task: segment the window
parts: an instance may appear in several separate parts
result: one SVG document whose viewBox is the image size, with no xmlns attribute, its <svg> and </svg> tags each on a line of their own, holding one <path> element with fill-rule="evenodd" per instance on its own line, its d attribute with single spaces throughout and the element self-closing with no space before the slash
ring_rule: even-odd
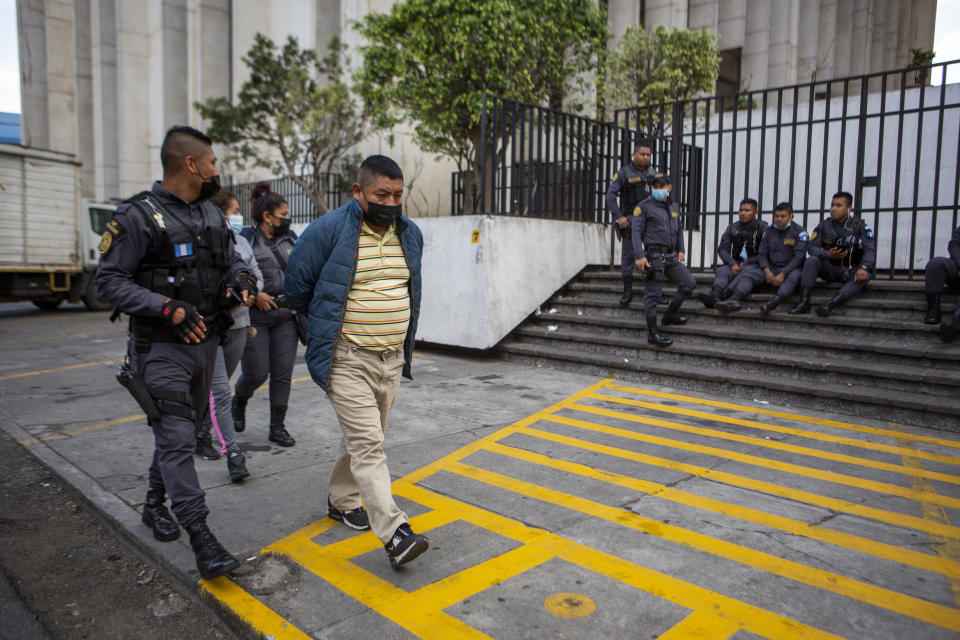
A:
<svg viewBox="0 0 960 640">
<path fill-rule="evenodd" d="M 724 50 L 720 52 L 721 59 L 716 87 L 716 94 L 722 96 L 732 95 L 740 92 L 741 68 L 741 58 L 742 48 Z"/>
</svg>

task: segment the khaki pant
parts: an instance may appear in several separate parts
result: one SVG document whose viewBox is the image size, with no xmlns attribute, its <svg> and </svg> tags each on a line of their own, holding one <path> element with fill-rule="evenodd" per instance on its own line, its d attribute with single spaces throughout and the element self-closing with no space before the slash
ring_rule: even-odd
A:
<svg viewBox="0 0 960 640">
<path fill-rule="evenodd" d="M 363 349 L 341 341 L 337 346 L 332 362 L 327 395 L 337 415 L 343 435 L 339 457 L 333 469 L 329 482 L 329 492 L 332 504 L 341 511 L 347 511 L 365 504 L 373 533 L 386 545 L 397 528 L 409 519 L 397 506 L 392 496 L 391 480 L 383 447 L 384 434 L 388 415 L 397 397 L 404 360 L 403 350 L 377 351 Z"/>
</svg>

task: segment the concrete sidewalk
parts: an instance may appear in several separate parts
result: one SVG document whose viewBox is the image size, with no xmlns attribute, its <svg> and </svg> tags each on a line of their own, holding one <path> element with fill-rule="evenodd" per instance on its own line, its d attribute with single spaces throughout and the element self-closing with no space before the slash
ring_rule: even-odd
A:
<svg viewBox="0 0 960 640">
<path fill-rule="evenodd" d="M 229 483 L 225 461 L 195 460 L 211 511 L 209 522 L 217 537 L 246 564 L 233 578 L 200 582 L 186 537 L 171 543 L 157 543 L 139 520 L 153 438 L 137 407 L 113 378 L 126 334 L 106 323 L 105 314 L 22 312 L 0 317 L 0 426 L 80 492 L 152 559 L 168 578 L 206 599 L 242 635 L 280 637 L 483 637 L 506 638 L 658 637 L 956 637 L 960 630 L 960 530 L 949 523 L 960 520 L 960 436 L 910 427 L 779 409 L 772 397 L 739 404 L 657 388 L 638 389 L 579 374 L 422 350 L 414 361 L 414 381 L 404 381 L 388 428 L 387 453 L 399 503 L 431 539 L 431 551 L 398 573 L 391 570 L 382 547 L 372 534 L 358 534 L 326 518 L 326 483 L 340 443 L 332 408 L 298 361 L 287 424 L 298 445 L 286 450 L 267 442 L 267 392 L 257 392 L 248 408 L 248 429 L 239 436 L 253 477 L 240 484 Z"/>
</svg>

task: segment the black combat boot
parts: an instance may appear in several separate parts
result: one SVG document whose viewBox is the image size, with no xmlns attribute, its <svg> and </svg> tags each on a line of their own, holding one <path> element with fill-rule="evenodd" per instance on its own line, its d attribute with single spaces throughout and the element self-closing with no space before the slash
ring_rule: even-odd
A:
<svg viewBox="0 0 960 640">
<path fill-rule="evenodd" d="M 837 294 L 825 303 L 816 307 L 815 311 L 818 316 L 826 318 L 838 307 L 844 303 L 847 299 L 847 297 Z"/>
<path fill-rule="evenodd" d="M 797 305 L 790 309 L 788 313 L 793 314 L 803 314 L 809 312 L 810 302 L 810 288 L 805 288 L 801 290 L 801 297 L 799 302 Z"/>
<path fill-rule="evenodd" d="M 677 300 L 675 296 L 671 301 L 663 315 L 662 321 L 662 325 L 665 326 L 673 324 L 676 325 L 681 325 L 686 324 L 687 320 L 684 316 L 678 315 L 679 308 L 682 304 L 683 300 Z"/>
<path fill-rule="evenodd" d="M 632 290 L 633 280 L 632 276 L 623 277 L 623 286 L 624 292 L 619 301 L 619 305 L 622 307 L 628 306 L 632 299 Z"/>
<path fill-rule="evenodd" d="M 234 425 L 234 429 L 236 433 L 242 433 L 245 429 L 245 411 L 249 397 L 242 397 L 235 394 L 232 399 L 232 404 L 231 408 Z"/>
<path fill-rule="evenodd" d="M 237 483 L 241 482 L 250 475 L 245 464 L 245 457 L 239 449 L 236 449 L 227 453 L 227 465 L 230 478 L 232 482 Z"/>
<path fill-rule="evenodd" d="M 765 304 L 761 306 L 761 314 L 764 318 L 771 312 L 783 301 L 783 297 L 778 294 Z"/>
<path fill-rule="evenodd" d="M 270 410 L 269 440 L 283 447 L 290 447 L 295 445 L 295 440 L 286 430 L 284 424 L 285 415 L 287 411 L 287 406 L 277 406 L 271 405 Z"/>
<path fill-rule="evenodd" d="M 697 294 L 697 298 L 703 303 L 706 308 L 713 308 L 715 304 L 722 294 L 722 288 L 715 286 L 712 287 L 710 292 L 702 292 Z"/>
<path fill-rule="evenodd" d="M 659 334 L 657 330 L 657 325 L 656 314 L 654 313 L 646 317 L 647 328 L 648 332 L 648 343 L 658 347 L 665 347 L 670 346 L 673 342 L 671 338 Z"/>
<path fill-rule="evenodd" d="M 191 546 L 196 556 L 196 561 L 198 569 L 202 578 L 209 579 L 222 575 L 240 566 L 240 562 L 233 556 L 219 543 L 206 524 L 205 518 L 199 518 L 185 527 L 189 535 Z"/>
<path fill-rule="evenodd" d="M 163 489 L 149 489 L 143 506 L 142 521 L 147 526 L 152 528 L 155 539 L 162 541 L 169 541 L 176 540 L 180 535 L 180 529 L 165 505 L 165 493 Z"/>
<path fill-rule="evenodd" d="M 211 435 L 209 431 L 197 433 L 196 440 L 195 454 L 207 460 L 216 460 L 220 458 L 220 454 L 213 445 Z"/>
<path fill-rule="evenodd" d="M 941 296 L 937 294 L 927 294 L 927 308 L 926 315 L 924 319 L 924 324 L 932 325 L 941 323 L 941 317 L 940 306 Z"/>
<path fill-rule="evenodd" d="M 716 308 L 721 311 L 737 311 L 741 309 L 740 301 L 744 295 L 738 291 L 734 291 L 723 299 L 716 302 Z"/>
</svg>

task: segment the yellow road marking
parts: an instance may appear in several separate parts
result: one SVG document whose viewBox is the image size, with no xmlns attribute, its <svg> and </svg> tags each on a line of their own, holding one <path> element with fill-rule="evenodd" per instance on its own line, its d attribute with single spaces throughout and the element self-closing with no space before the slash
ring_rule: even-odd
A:
<svg viewBox="0 0 960 640">
<path fill-rule="evenodd" d="M 227 606 L 245 623 L 262 634 L 277 640 L 310 640 L 311 637 L 296 627 L 238 586 L 223 576 L 210 580 L 201 579 L 200 583 L 201 591 L 205 591 Z"/>
<path fill-rule="evenodd" d="M 551 614 L 561 618 L 572 619 L 584 617 L 588 616 L 595 612 L 596 606 L 592 600 L 584 595 L 566 592 L 562 592 L 551 595 L 544 600 L 544 608 Z"/>
<path fill-rule="evenodd" d="M 466 464 L 457 462 L 447 466 L 446 470 L 492 486 L 596 517 L 655 536 L 772 574 L 893 611 L 941 627 L 960 632 L 960 611 L 834 573 L 725 541 L 623 510 Z"/>
<path fill-rule="evenodd" d="M 910 448 L 847 438 L 795 428 L 779 426 L 757 421 L 737 418 L 654 403 L 640 401 L 596 393 L 589 396 L 596 399 L 669 413 L 698 418 L 772 432 L 779 433 L 893 454 L 900 456 L 907 455 L 953 465 L 960 465 L 960 457 L 950 456 L 918 450 L 914 447 Z"/>
<path fill-rule="evenodd" d="M 933 535 L 931 539 L 931 544 L 936 554 L 944 563 L 960 561 L 960 541 Z M 920 504 L 924 519 L 939 523 L 950 524 L 949 518 L 942 507 L 921 498 Z M 921 478 L 913 478 L 913 487 L 923 495 L 937 494 L 935 488 L 928 482 Z M 960 580 L 956 576 L 948 577 L 948 583 L 958 608 L 960 608 Z M 903 460 L 905 465 L 914 465 L 922 469 L 922 461 L 915 457 L 904 455 Z M 894 423 L 890 423 L 895 429 L 903 426 Z M 910 447 L 910 443 L 905 443 Z"/>
<path fill-rule="evenodd" d="M 636 432 L 551 414 L 547 420 L 602 433 L 722 458 L 760 467 L 846 485 L 881 493 L 897 496 L 916 501 L 921 494 L 915 490 L 887 483 L 863 479 L 856 476 L 823 470 L 741 453 L 725 449 L 700 445 Z M 954 508 L 960 508 L 960 499 L 937 495 L 927 498 L 940 504 Z M 631 414 L 623 414 L 629 419 Z"/>
<path fill-rule="evenodd" d="M 895 431 L 792 413 L 781 412 L 760 407 L 741 405 L 730 403 L 627 386 L 611 383 L 605 387 L 625 392 L 703 405 L 783 418 L 791 421 L 802 422 L 894 438 L 903 439 L 954 448 L 960 448 L 960 441 L 933 437 L 917 434 L 899 433 Z"/>
<path fill-rule="evenodd" d="M 945 575 L 951 578 L 960 578 L 960 562 L 952 558 L 942 558 L 819 526 L 809 525 L 801 521 L 667 487 L 656 483 L 590 467 L 577 463 L 557 459 L 537 453 L 493 443 L 487 446 L 487 450 L 501 455 L 627 488 L 676 503 L 712 512 L 831 544 L 898 563 Z"/>
<path fill-rule="evenodd" d="M 563 444 L 649 465 L 677 471 L 718 482 L 827 508 L 832 511 L 841 512 L 938 535 L 960 539 L 960 528 L 929 521 L 922 518 L 862 505 L 809 492 L 704 467 L 617 448 L 546 431 L 526 427 L 517 430 L 516 433 Z"/>
<path fill-rule="evenodd" d="M 666 428 L 677 431 L 751 445 L 776 451 L 783 451 L 831 461 L 866 467 L 911 476 L 921 476 L 948 483 L 960 484 L 960 476 L 929 471 L 842 454 L 835 453 L 814 448 L 788 444 L 756 437 L 748 436 L 647 417 L 620 411 L 614 411 L 582 404 L 570 404 L 567 408 L 577 411 Z M 960 508 L 960 499 L 956 503 Z"/>
<path fill-rule="evenodd" d="M 15 379 L 50 373 L 83 368 L 107 364 L 119 363 L 123 359 L 112 359 L 72 365 L 44 370 L 25 372 L 0 376 L 0 381 Z"/>
<path fill-rule="evenodd" d="M 80 332 L 53 336 L 49 336 L 0 341 L 0 345 L 11 344 L 19 344 L 29 342 L 33 342 L 72 338 L 126 332 L 126 329 L 109 329 L 107 330 Z"/>
<path fill-rule="evenodd" d="M 739 626 L 734 622 L 723 617 L 716 612 L 700 610 L 694 612 L 664 633 L 658 636 L 656 640 L 723 640 L 730 637 L 739 630 Z"/>
</svg>

